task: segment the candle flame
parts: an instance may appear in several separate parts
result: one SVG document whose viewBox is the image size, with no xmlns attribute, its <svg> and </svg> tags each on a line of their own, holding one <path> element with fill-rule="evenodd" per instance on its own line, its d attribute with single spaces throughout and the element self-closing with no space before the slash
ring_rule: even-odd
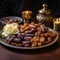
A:
<svg viewBox="0 0 60 60">
<path fill-rule="evenodd" d="M 28 14 L 28 11 L 25 12 Z"/>
<path fill-rule="evenodd" d="M 57 22 L 59 22 L 59 19 L 56 19 Z"/>
<path fill-rule="evenodd" d="M 55 23 L 58 24 L 60 24 L 59 19 L 56 19 Z"/>
</svg>

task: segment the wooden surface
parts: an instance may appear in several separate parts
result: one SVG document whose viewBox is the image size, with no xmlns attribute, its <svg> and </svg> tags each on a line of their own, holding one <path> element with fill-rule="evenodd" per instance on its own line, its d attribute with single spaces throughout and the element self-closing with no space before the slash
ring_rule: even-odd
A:
<svg viewBox="0 0 60 60">
<path fill-rule="evenodd" d="M 55 44 L 54 44 L 48 47 L 40 49 L 32 50 L 19 50 L 7 47 L 0 44 L 0 60 L 60 60 L 60 40 L 59 42 L 60 38 L 60 36 L 58 40 Z"/>
</svg>

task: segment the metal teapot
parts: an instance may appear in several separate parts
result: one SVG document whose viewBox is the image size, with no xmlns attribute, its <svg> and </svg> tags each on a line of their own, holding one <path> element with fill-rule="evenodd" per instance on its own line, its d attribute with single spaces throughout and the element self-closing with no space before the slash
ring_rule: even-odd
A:
<svg viewBox="0 0 60 60">
<path fill-rule="evenodd" d="M 48 5 L 46 4 L 41 5 L 44 6 L 42 7 L 44 8 L 39 10 L 37 16 L 36 14 L 36 19 L 37 19 L 39 23 L 43 24 L 49 27 L 53 25 L 53 18 L 51 14 L 52 13 L 50 9 L 47 9 Z"/>
</svg>

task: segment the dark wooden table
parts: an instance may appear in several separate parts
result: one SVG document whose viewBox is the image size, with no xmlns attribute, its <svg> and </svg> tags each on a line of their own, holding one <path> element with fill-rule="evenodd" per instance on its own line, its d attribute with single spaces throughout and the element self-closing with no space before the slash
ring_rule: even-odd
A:
<svg viewBox="0 0 60 60">
<path fill-rule="evenodd" d="M 0 60 L 60 60 L 60 40 L 59 42 L 60 38 L 60 36 L 58 40 L 55 44 L 54 44 L 48 47 L 40 49 L 30 50 L 19 50 L 7 47 L 0 44 Z"/>
</svg>

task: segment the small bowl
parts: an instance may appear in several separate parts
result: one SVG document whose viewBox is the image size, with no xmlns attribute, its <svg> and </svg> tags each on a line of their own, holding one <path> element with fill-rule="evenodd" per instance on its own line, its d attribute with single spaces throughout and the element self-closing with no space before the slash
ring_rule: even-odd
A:
<svg viewBox="0 0 60 60">
<path fill-rule="evenodd" d="M 2 23 L 4 25 L 8 23 L 16 23 L 20 24 L 22 22 L 22 18 L 20 17 L 12 16 L 8 16 L 10 17 L 5 17 L 0 19 L 0 23 Z"/>
</svg>

